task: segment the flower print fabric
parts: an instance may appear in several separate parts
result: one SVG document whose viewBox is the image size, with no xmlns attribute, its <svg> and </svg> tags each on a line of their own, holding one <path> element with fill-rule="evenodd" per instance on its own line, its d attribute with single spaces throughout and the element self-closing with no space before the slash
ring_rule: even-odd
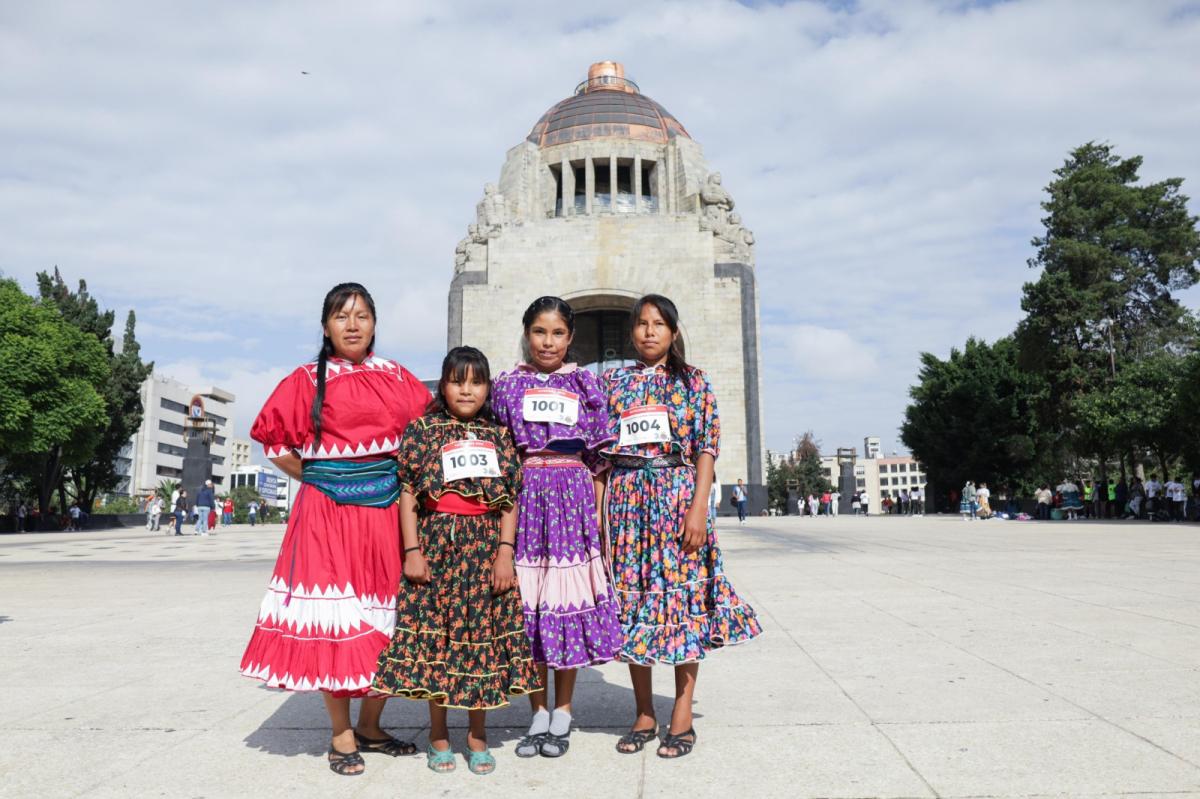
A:
<svg viewBox="0 0 1200 799">
<path fill-rule="evenodd" d="M 538 690 L 539 682 L 526 637 L 519 593 L 513 591 L 492 595 L 492 565 L 500 537 L 499 511 L 512 507 L 521 484 L 519 462 L 508 430 L 482 420 L 462 422 L 443 412 L 415 420 L 406 430 L 399 454 L 400 483 L 418 500 L 418 538 L 433 577 L 425 586 L 405 581 L 400 587 L 395 630 L 391 643 L 380 656 L 373 689 L 383 694 L 435 701 L 440 706 L 467 709 L 491 709 L 508 705 L 508 697 Z M 501 476 L 444 481 L 442 474 L 441 446 L 471 437 L 495 444 Z M 427 507 L 449 493 L 472 499 L 488 507 L 487 512 L 473 515 L 440 512 Z"/>
<path fill-rule="evenodd" d="M 595 491 L 589 466 L 601 470 L 606 465 L 597 450 L 613 441 L 608 432 L 607 403 L 597 376 L 572 364 L 552 374 L 540 373 L 525 364 L 496 378 L 491 404 L 499 421 L 511 428 L 518 447 L 527 457 L 523 471 L 523 487 L 518 500 L 518 529 L 515 558 L 526 627 L 535 660 L 557 669 L 569 669 L 612 661 L 622 644 L 617 603 L 609 583 L 596 511 Z M 574 426 L 525 419 L 522 411 L 525 392 L 532 388 L 554 388 L 572 392 L 579 397 L 578 420 Z"/>
<path fill-rule="evenodd" d="M 739 598 L 726 575 L 712 520 L 707 514 L 707 540 L 694 554 L 682 551 L 682 526 L 696 490 L 695 462 L 702 453 L 719 456 L 720 428 L 715 396 L 705 373 L 689 366 L 685 379 L 673 376 L 663 367 L 636 366 L 610 370 L 605 376 L 609 397 L 610 434 L 617 435 L 622 412 L 647 405 L 666 405 L 672 440 L 667 442 L 605 447 L 605 454 L 614 460 L 607 491 L 607 525 L 611 542 L 613 583 L 619 599 L 624 640 L 620 659 L 643 665 L 697 662 L 715 648 L 747 642 L 762 632 L 753 609 Z M 684 464 L 653 468 L 651 458 L 679 456 Z"/>
</svg>

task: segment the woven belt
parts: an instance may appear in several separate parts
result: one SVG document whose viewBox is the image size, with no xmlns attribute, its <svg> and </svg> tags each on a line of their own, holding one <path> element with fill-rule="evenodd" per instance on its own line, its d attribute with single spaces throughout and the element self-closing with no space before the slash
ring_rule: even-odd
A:
<svg viewBox="0 0 1200 799">
<path fill-rule="evenodd" d="M 399 496 L 396 460 L 386 459 L 378 461 L 362 462 L 332 460 L 304 461 L 302 469 L 303 482 L 318 490 L 339 504 L 372 507 L 387 507 L 395 503 Z"/>
<path fill-rule="evenodd" d="M 585 467 L 580 456 L 560 453 L 550 453 L 546 454 L 532 454 L 524 456 L 521 462 L 523 467 Z"/>
<path fill-rule="evenodd" d="M 656 469 L 680 467 L 686 465 L 682 455 L 677 453 L 671 455 L 657 456 L 649 458 L 623 455 L 610 456 L 610 460 L 614 468 L 627 469 Z"/>
</svg>

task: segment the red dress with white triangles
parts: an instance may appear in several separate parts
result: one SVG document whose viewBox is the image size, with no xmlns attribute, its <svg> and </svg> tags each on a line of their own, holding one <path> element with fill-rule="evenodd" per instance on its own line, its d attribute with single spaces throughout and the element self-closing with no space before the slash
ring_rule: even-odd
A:
<svg viewBox="0 0 1200 799">
<path fill-rule="evenodd" d="M 396 593 L 403 577 L 397 505 L 379 508 L 340 504 L 309 485 L 300 486 L 268 590 L 261 605 L 255 629 L 241 661 L 241 672 L 275 687 L 299 691 L 327 691 L 339 696 L 368 696 L 380 652 L 391 641 L 396 615 Z M 372 355 L 360 364 L 331 357 L 328 362 L 320 447 L 315 449 L 310 413 L 316 390 L 316 363 L 300 366 L 279 384 L 254 422 L 250 436 L 263 445 L 268 458 L 295 451 L 303 459 L 377 460 L 395 455 L 405 426 L 423 413 L 431 395 L 422 383 L 396 362 Z"/>
</svg>

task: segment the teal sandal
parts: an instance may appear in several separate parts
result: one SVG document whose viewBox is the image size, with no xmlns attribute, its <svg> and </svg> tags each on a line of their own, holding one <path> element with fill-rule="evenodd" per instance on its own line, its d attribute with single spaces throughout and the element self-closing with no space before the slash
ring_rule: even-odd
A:
<svg viewBox="0 0 1200 799">
<path fill-rule="evenodd" d="M 427 767 L 431 770 L 438 773 L 449 773 L 454 771 L 456 767 L 456 759 L 453 751 L 450 747 L 445 750 L 438 750 L 434 749 L 431 742 L 427 750 Z"/>
<path fill-rule="evenodd" d="M 476 751 L 468 749 L 468 768 L 473 774 L 482 775 L 486 775 L 491 773 L 495 770 L 496 762 L 489 750 Z"/>
</svg>

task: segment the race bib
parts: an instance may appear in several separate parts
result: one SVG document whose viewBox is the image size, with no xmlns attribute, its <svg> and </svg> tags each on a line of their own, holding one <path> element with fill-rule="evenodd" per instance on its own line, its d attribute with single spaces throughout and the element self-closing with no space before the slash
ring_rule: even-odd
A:
<svg viewBox="0 0 1200 799">
<path fill-rule="evenodd" d="M 446 444 L 442 448 L 443 479 L 447 482 L 464 479 L 488 477 L 500 477 L 500 472 L 496 448 L 493 443 L 479 440 L 461 440 Z"/>
<path fill-rule="evenodd" d="M 663 405 L 648 405 L 627 410 L 621 414 L 619 446 L 628 446 L 653 443 L 663 443 L 671 441 L 671 433 L 667 407 Z"/>
<path fill-rule="evenodd" d="M 568 426 L 577 424 L 579 408 L 579 396 L 569 391 L 551 388 L 531 388 L 526 390 L 523 396 L 522 414 L 525 421 L 555 423 Z"/>
</svg>

